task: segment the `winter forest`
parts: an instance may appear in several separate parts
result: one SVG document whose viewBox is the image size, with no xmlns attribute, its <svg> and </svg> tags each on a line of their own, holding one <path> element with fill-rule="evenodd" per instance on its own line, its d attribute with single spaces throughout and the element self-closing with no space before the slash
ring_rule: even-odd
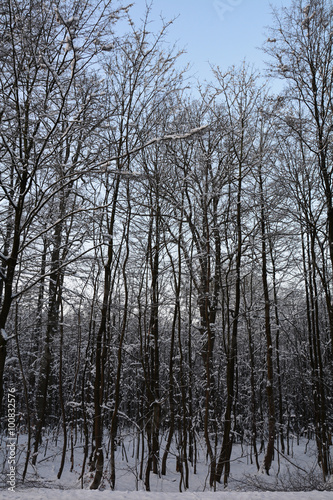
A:
<svg viewBox="0 0 333 500">
<path fill-rule="evenodd" d="M 333 6 L 330 0 L 294 0 L 290 7 L 274 11 L 261 56 L 268 62 L 266 75 L 236 60 L 233 68 L 212 67 L 209 82 L 191 83 L 181 52 L 168 43 L 169 22 L 161 20 L 159 30 L 150 31 L 150 8 L 143 5 L 142 22 L 137 26 L 131 19 L 131 6 L 114 0 L 0 0 L 0 308 L 1 488 L 19 487 L 43 485 L 40 468 L 51 462 L 48 480 L 61 485 L 64 475 L 75 474 L 75 488 L 116 490 L 126 476 L 133 479 L 128 489 L 150 491 L 172 474 L 178 491 L 190 490 L 198 475 L 207 491 L 225 490 L 231 485 L 238 458 L 255 473 L 257 483 L 275 475 L 283 460 L 305 489 L 331 488 L 333 407 Z M 296 447 L 303 457 L 311 447 L 308 468 L 295 464 Z M 278 79 L 282 91 L 271 90 Z"/>
</svg>

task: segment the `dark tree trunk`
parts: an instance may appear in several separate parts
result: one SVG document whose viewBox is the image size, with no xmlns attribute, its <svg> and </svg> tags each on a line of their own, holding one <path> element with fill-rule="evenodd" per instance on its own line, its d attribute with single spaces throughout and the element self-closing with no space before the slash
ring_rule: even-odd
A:
<svg viewBox="0 0 333 500">
<path fill-rule="evenodd" d="M 272 263 L 273 283 L 274 309 L 275 316 L 276 332 L 275 338 L 276 356 L 276 363 L 277 383 L 278 387 L 279 417 L 279 434 L 280 436 L 281 450 L 283 454 L 285 451 L 284 439 L 283 424 L 283 408 L 282 385 L 282 376 L 280 362 L 280 321 L 278 305 L 277 285 L 276 280 L 276 268 L 275 259 L 273 253 L 273 244 L 271 240 L 269 241 L 271 261 Z"/>
<path fill-rule="evenodd" d="M 266 355 L 267 373 L 266 389 L 268 408 L 268 440 L 265 457 L 264 458 L 264 469 L 268 475 L 269 473 L 274 456 L 275 430 L 275 408 L 273 386 L 273 344 L 271 331 L 270 308 L 270 303 L 267 266 L 267 254 L 266 213 L 265 214 L 266 209 L 263 191 L 264 187 L 262 175 L 261 164 L 259 167 L 259 184 L 261 208 L 261 226 L 262 250 L 261 254 L 262 262 L 262 278 L 264 297 L 265 323 L 266 347 L 267 351 Z"/>
<path fill-rule="evenodd" d="M 34 453 L 32 463 L 36 464 L 39 446 L 42 440 L 42 430 L 46 413 L 49 382 L 53 357 L 52 350 L 52 344 L 59 328 L 59 311 L 60 303 L 59 299 L 62 279 L 62 273 L 60 270 L 60 249 L 62 241 L 62 235 L 63 223 L 58 223 L 55 229 L 54 236 L 54 247 L 51 257 L 51 269 L 49 285 L 48 313 L 47 318 L 47 324 L 43 351 L 42 353 L 36 395 L 36 412 L 37 420 L 34 447 Z M 65 206 L 63 203 L 60 209 L 60 214 L 63 214 Z"/>
<path fill-rule="evenodd" d="M 238 326 L 241 298 L 241 268 L 242 246 L 242 208 L 241 204 L 242 186 L 242 164 L 239 162 L 238 171 L 237 202 L 236 224 L 237 244 L 237 248 L 235 270 L 236 277 L 235 288 L 235 299 L 232 326 L 231 341 L 228 346 L 227 361 L 227 402 L 224 419 L 223 439 L 222 446 L 215 475 L 216 481 L 220 482 L 224 470 L 224 485 L 227 485 L 230 472 L 230 460 L 233 442 L 233 435 L 231 434 L 232 426 L 232 413 L 234 404 L 235 392 L 234 388 L 235 382 L 235 368 L 237 356 L 237 346 Z"/>
<path fill-rule="evenodd" d="M 123 242 L 125 242 L 125 254 L 124 261 L 122 265 L 122 273 L 124 288 L 124 313 L 122 321 L 117 357 L 117 369 L 115 385 L 114 404 L 114 409 L 112 414 L 110 430 L 111 447 L 110 454 L 110 479 L 111 489 L 115 488 L 116 475 L 115 462 L 116 439 L 118 427 L 118 413 L 121 400 L 121 377 L 123 358 L 123 345 L 127 326 L 128 306 L 129 297 L 127 279 L 126 268 L 129 256 L 130 249 L 129 246 L 129 236 L 131 217 L 131 210 L 129 192 L 129 187 L 127 187 L 128 206 L 127 223 L 124 229 Z"/>
</svg>

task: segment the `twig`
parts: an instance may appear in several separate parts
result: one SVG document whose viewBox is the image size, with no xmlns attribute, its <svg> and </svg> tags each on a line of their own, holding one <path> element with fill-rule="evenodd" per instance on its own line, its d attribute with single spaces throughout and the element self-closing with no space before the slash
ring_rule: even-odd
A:
<svg viewBox="0 0 333 500">
<path fill-rule="evenodd" d="M 294 463 L 287 457 L 282 453 L 275 447 L 274 448 L 278 453 L 280 455 L 292 465 L 303 472 L 307 474 L 310 472 L 306 470 Z"/>
</svg>

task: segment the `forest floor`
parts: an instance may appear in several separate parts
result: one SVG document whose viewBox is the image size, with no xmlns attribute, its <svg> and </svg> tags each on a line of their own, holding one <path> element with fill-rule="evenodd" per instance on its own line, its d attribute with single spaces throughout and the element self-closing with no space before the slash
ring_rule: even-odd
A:
<svg viewBox="0 0 333 500">
<path fill-rule="evenodd" d="M 281 494 L 281 492 L 218 492 L 214 493 L 210 492 L 192 493 L 162 493 L 132 492 L 106 491 L 102 492 L 98 491 L 74 490 L 68 491 L 53 489 L 43 489 L 39 490 L 33 489 L 19 490 L 14 493 L 6 491 L 1 497 L 4 500 L 104 500 L 195 500 L 332 500 L 332 492 L 320 492 L 316 491 L 310 492 L 290 492 Z"/>
<path fill-rule="evenodd" d="M 179 490 L 185 491 L 180 472 L 176 472 L 176 449 L 172 449 L 168 459 L 166 476 L 151 474 L 151 493 L 144 492 L 144 483 L 139 479 L 140 462 L 137 460 L 136 441 L 126 436 L 118 447 L 116 469 L 116 491 L 110 491 L 110 486 L 106 476 L 99 492 L 88 490 L 93 476 L 89 471 L 85 473 L 83 483 L 80 479 L 82 465 L 83 445 L 79 443 L 74 447 L 73 469 L 71 473 L 70 449 L 67 453 L 65 466 L 60 480 L 57 479 L 62 453 L 60 437 L 55 443 L 55 436 L 45 436 L 39 453 L 36 466 L 29 465 L 25 481 L 22 484 L 22 474 L 25 458 L 26 440 L 25 436 L 20 436 L 16 449 L 15 491 L 9 491 L 8 460 L 6 453 L 6 440 L 2 438 L 0 453 L 0 481 L 1 499 L 6 500 L 12 499 L 19 500 L 71 500 L 91 500 L 109 498 L 117 500 L 175 500 L 180 497 L 184 500 L 282 500 L 332 500 L 333 482 L 324 484 L 317 463 L 315 442 L 301 439 L 298 444 L 296 438 L 290 441 L 289 455 L 283 455 L 277 451 L 269 476 L 257 470 L 253 456 L 251 464 L 251 450 L 249 446 L 237 444 L 233 449 L 230 478 L 226 489 L 221 483 L 216 485 L 216 493 L 209 488 L 209 469 L 203 443 L 198 442 L 197 474 L 191 465 L 189 469 L 189 491 L 180 495 Z M 107 443 L 106 439 L 105 466 L 108 466 Z M 263 454 L 258 458 L 263 462 Z"/>
</svg>

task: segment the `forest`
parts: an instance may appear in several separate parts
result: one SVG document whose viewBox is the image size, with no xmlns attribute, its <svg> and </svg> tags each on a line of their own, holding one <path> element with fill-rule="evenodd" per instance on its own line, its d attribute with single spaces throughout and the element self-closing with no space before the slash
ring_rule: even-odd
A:
<svg viewBox="0 0 333 500">
<path fill-rule="evenodd" d="M 161 21 L 159 29 L 151 33 L 149 6 L 139 27 L 131 19 L 131 6 L 111 0 L 0 0 L 0 360 L 1 448 L 12 433 L 24 437 L 15 478 L 23 485 L 31 470 L 37 471 L 50 437 L 57 441 L 61 460 L 53 475 L 60 480 L 64 470 L 77 466 L 77 450 L 80 446 L 80 487 L 117 489 L 119 452 L 130 439 L 135 449 L 137 480 L 149 492 L 153 476 L 164 477 L 170 467 L 178 472 L 181 491 L 190 488 L 191 471 L 196 473 L 199 449 L 204 451 L 208 488 L 227 487 L 233 468 L 232 451 L 236 445 L 246 445 L 252 463 L 267 476 L 280 455 L 291 457 L 291 441 L 304 439 L 313 441 L 322 482 L 327 484 L 332 476 L 333 378 L 333 8 L 331 0 L 294 0 L 291 7 L 274 10 L 263 53 L 268 68 L 265 76 L 246 63 L 225 70 L 212 66 L 209 82 L 202 82 L 194 88 L 182 63 L 182 53 L 168 43 L 169 22 Z M 2 458 L 1 481 L 6 475 L 9 462 Z M 273 91 L 277 79 L 283 90 Z"/>
</svg>

